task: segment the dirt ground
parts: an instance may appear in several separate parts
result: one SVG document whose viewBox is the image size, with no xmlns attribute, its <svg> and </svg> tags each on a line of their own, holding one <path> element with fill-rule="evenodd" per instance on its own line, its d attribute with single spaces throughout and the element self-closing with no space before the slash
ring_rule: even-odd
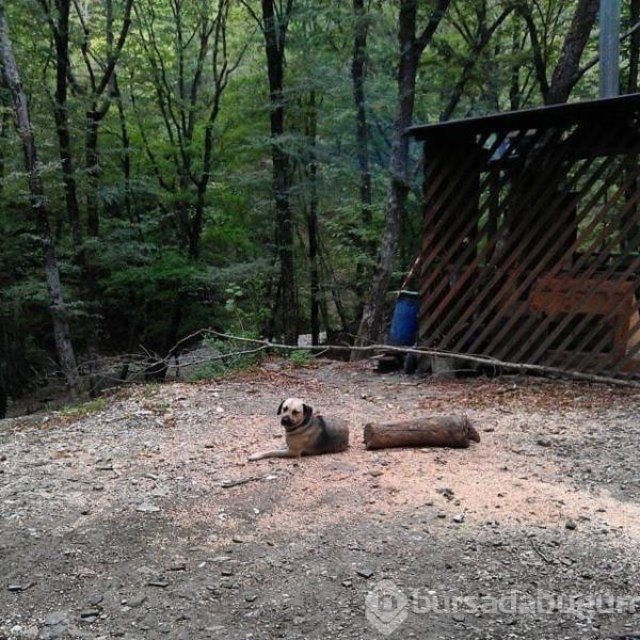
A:
<svg viewBox="0 0 640 640">
<path fill-rule="evenodd" d="M 640 637 L 640 469 L 638 462 L 640 391 L 602 385 L 514 377 L 449 380 L 372 372 L 372 365 L 324 361 L 297 369 L 286 361 L 272 360 L 230 379 L 196 384 L 177 383 L 120 390 L 105 400 L 73 410 L 0 421 L 0 639 L 116 638 L 173 640 L 303 638 L 552 639 Z M 293 460 L 246 461 L 250 453 L 284 443 L 275 412 L 282 397 L 299 396 L 325 414 L 350 420 L 352 448 L 346 453 Z M 367 452 L 362 442 L 362 427 L 370 420 L 391 421 L 435 414 L 466 414 L 477 427 L 482 441 L 465 449 L 398 449 Z"/>
</svg>

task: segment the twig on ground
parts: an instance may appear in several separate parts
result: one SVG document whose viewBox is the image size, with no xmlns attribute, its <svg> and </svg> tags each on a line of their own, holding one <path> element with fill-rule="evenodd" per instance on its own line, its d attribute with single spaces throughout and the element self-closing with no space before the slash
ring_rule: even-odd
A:
<svg viewBox="0 0 640 640">
<path fill-rule="evenodd" d="M 241 485 L 246 484 L 250 482 L 262 480 L 267 476 L 253 476 L 234 480 L 229 480 L 221 482 L 220 486 L 223 488 L 230 488 Z"/>
<path fill-rule="evenodd" d="M 532 539 L 531 542 L 532 547 L 537 554 L 548 564 L 552 564 L 553 560 L 547 557 L 542 551 L 535 543 Z"/>
</svg>

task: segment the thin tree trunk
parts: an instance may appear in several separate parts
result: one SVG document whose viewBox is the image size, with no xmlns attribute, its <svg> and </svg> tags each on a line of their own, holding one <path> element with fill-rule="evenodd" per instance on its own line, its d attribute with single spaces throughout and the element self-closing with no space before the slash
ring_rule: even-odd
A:
<svg viewBox="0 0 640 640">
<path fill-rule="evenodd" d="M 0 100 L 0 104 L 3 108 L 0 117 L 0 140 L 3 142 L 0 145 L 0 198 L 4 193 L 6 166 L 6 155 L 4 150 L 6 147 L 5 143 L 7 138 L 9 125 L 10 125 L 10 114 L 8 109 L 9 105 L 7 100 L 3 97 Z"/>
<path fill-rule="evenodd" d="M 99 236 L 99 197 L 100 175 L 98 144 L 98 134 L 101 117 L 95 108 L 88 111 L 86 115 L 85 149 L 87 184 L 86 208 L 87 222 L 87 230 L 89 235 L 94 238 Z"/>
<path fill-rule="evenodd" d="M 514 60 L 511 67 L 509 90 L 509 102 L 511 111 L 520 109 L 522 102 L 522 96 L 520 84 L 520 71 L 522 67 L 522 63 L 517 57 L 517 53 L 521 52 L 520 39 L 520 32 L 522 25 L 516 17 L 512 23 L 512 39 L 511 52 Z"/>
<path fill-rule="evenodd" d="M 100 169 L 99 164 L 98 141 L 99 124 L 107 109 L 102 112 L 92 108 L 86 115 L 85 145 L 87 190 L 86 199 L 86 223 L 87 235 L 91 238 L 98 238 L 100 217 L 99 208 Z M 99 309 L 99 279 L 96 250 L 92 245 L 82 247 L 81 255 L 83 272 L 83 296 L 86 302 L 95 309 Z M 92 362 L 96 360 L 99 349 L 99 321 L 96 314 L 87 326 L 88 334 L 87 338 L 89 355 Z"/>
<path fill-rule="evenodd" d="M 48 13 L 48 20 L 54 41 L 56 56 L 56 75 L 55 90 L 53 98 L 53 110 L 57 136 L 67 214 L 70 225 L 74 248 L 78 254 L 82 243 L 82 234 L 80 208 L 77 193 L 77 187 L 73 160 L 67 101 L 69 78 L 69 20 L 71 4 L 70 0 L 61 0 L 56 2 L 57 12 L 57 21 Z M 48 12 L 50 6 L 42 0 L 42 7 Z"/>
<path fill-rule="evenodd" d="M 278 328 L 282 333 L 285 344 L 293 344 L 297 341 L 298 317 L 294 263 L 294 239 L 293 218 L 289 196 L 291 176 L 291 170 L 288 153 L 283 149 L 285 102 L 283 92 L 285 42 L 287 23 L 284 15 L 276 17 L 273 0 L 262 0 L 262 19 L 265 39 L 271 109 L 270 116 L 271 145 L 273 168 L 273 184 L 276 213 L 276 244 L 280 267 L 279 298 L 276 305 L 278 316 Z M 286 12 L 288 17 L 291 1 Z"/>
<path fill-rule="evenodd" d="M 320 321 L 320 289 L 318 243 L 318 212 L 319 206 L 318 183 L 318 165 L 316 151 L 318 114 L 315 91 L 311 89 L 305 110 L 305 135 L 307 139 L 308 157 L 304 171 L 309 182 L 310 199 L 307 210 L 307 227 L 310 289 L 310 324 L 312 340 L 312 345 L 319 345 Z"/>
<path fill-rule="evenodd" d="M 8 400 L 7 387 L 6 389 L 5 377 L 6 363 L 0 358 L 0 419 L 4 419 L 6 415 Z"/>
<path fill-rule="evenodd" d="M 311 295 L 310 312 L 310 319 L 312 342 L 313 345 L 319 345 L 320 323 L 320 286 L 318 260 L 318 227 L 317 204 L 317 196 L 314 196 L 310 208 L 308 219 L 309 253 L 310 269 L 310 291 Z M 316 180 L 317 168 L 317 164 L 314 164 L 312 170 L 312 180 Z"/>
<path fill-rule="evenodd" d="M 9 340 L 4 322 L 4 318 L 0 317 L 0 419 L 5 419 L 8 404 L 9 388 L 8 381 L 10 354 L 9 356 L 10 349 L 8 344 Z"/>
<path fill-rule="evenodd" d="M 418 64 L 423 51 L 430 42 L 451 0 L 439 0 L 427 26 L 420 36 L 416 35 L 417 0 L 402 0 L 399 13 L 398 36 L 400 59 L 397 77 L 398 99 L 393 134 L 390 165 L 390 180 L 387 199 L 385 228 L 381 242 L 369 297 L 364 308 L 356 342 L 360 346 L 378 342 L 382 336 L 386 295 L 395 263 L 407 196 L 410 188 L 408 172 L 409 156 L 409 141 L 405 133 L 412 120 L 415 97 L 415 88 Z M 363 351 L 354 351 L 352 358 L 362 357 Z"/>
<path fill-rule="evenodd" d="M 547 61 L 544 55 L 543 45 L 540 41 L 540 36 L 533 16 L 531 4 L 528 0 L 523 0 L 517 3 L 517 10 L 524 20 L 526 24 L 531 44 L 531 49 L 535 74 L 544 101 L 549 91 L 549 82 L 547 76 Z"/>
<path fill-rule="evenodd" d="M 187 300 L 187 294 L 181 291 L 176 294 L 172 304 L 169 325 L 166 332 L 162 352 L 162 357 L 150 364 L 145 371 L 145 379 L 160 382 L 165 380 L 168 369 L 168 363 L 170 358 L 177 355 L 176 348 L 178 341 L 179 332 L 183 317 L 184 310 Z"/>
<path fill-rule="evenodd" d="M 118 111 L 118 118 L 120 126 L 121 146 L 122 146 L 121 165 L 124 187 L 124 209 L 126 218 L 137 226 L 138 234 L 142 241 L 142 235 L 139 212 L 138 208 L 135 209 L 135 220 L 134 217 L 134 210 L 132 206 L 131 162 L 131 143 L 126 114 L 116 74 L 114 76 L 114 97 Z"/>
<path fill-rule="evenodd" d="M 57 353 L 71 393 L 75 395 L 79 389 L 79 381 L 74 349 L 71 341 L 70 332 L 59 269 L 49 222 L 48 204 L 42 184 L 26 95 L 21 84 L 5 17 L 4 6 L 0 2 L 0 59 L 2 63 L 6 85 L 11 95 L 24 155 L 25 167 L 29 177 L 29 187 L 32 209 L 35 219 L 36 227 L 43 249 L 45 276 L 49 298 Z"/>
<path fill-rule="evenodd" d="M 122 22 L 117 39 L 114 30 L 113 0 L 106 0 L 104 6 L 106 17 L 105 37 L 107 53 L 103 67 L 96 73 L 95 64 L 96 58 L 89 49 L 90 30 L 80 12 L 78 15 L 84 31 L 85 40 L 81 48 L 91 87 L 90 103 L 86 113 L 85 150 L 85 166 L 88 184 L 86 203 L 87 231 L 90 236 L 99 237 L 99 197 L 100 177 L 99 132 L 100 123 L 108 112 L 114 87 L 115 69 L 130 29 L 133 0 L 125 0 L 122 10 Z"/>
<path fill-rule="evenodd" d="M 358 252 L 360 256 L 357 266 L 356 294 L 360 300 L 364 294 L 369 271 L 366 267 L 368 260 L 374 256 L 375 246 L 371 239 L 370 230 L 372 219 L 372 182 L 369 158 L 369 135 L 366 108 L 365 81 L 367 73 L 367 52 L 368 16 L 364 7 L 364 0 L 353 0 L 354 24 L 354 47 L 351 71 L 354 101 L 356 116 L 356 154 L 358 166 L 360 187 L 360 206 L 361 210 L 359 227 L 361 231 L 357 245 Z M 361 308 L 358 317 L 361 313 Z"/>
<path fill-rule="evenodd" d="M 478 17 L 481 22 L 475 35 L 475 40 L 471 43 L 470 50 L 461 72 L 457 81 L 454 85 L 449 101 L 441 113 L 440 117 L 440 121 L 446 121 L 450 119 L 462 96 L 480 55 L 491 40 L 495 32 L 511 13 L 514 7 L 507 7 L 496 19 L 491 25 L 486 24 L 486 12 Z"/>
<path fill-rule="evenodd" d="M 640 56 L 640 29 L 636 29 L 630 36 L 629 53 L 629 67 L 627 85 L 627 93 L 634 93 L 638 91 L 638 83 Z M 630 24 L 635 26 L 640 20 L 640 0 L 631 0 L 630 5 Z"/>
</svg>

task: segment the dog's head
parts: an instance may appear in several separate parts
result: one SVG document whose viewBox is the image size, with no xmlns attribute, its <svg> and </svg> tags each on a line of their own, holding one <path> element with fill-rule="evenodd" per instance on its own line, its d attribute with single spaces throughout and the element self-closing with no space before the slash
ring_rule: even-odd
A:
<svg viewBox="0 0 640 640">
<path fill-rule="evenodd" d="M 288 398 L 281 402 L 276 415 L 281 415 L 281 423 L 285 430 L 291 430 L 310 420 L 313 413 L 312 407 L 304 403 L 302 399 L 298 398 Z"/>
</svg>

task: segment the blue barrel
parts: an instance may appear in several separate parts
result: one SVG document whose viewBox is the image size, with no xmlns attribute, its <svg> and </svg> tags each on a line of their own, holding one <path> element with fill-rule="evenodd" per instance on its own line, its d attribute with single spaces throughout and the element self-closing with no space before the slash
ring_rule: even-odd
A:
<svg viewBox="0 0 640 640">
<path fill-rule="evenodd" d="M 407 291 L 401 291 L 398 296 L 393 313 L 389 335 L 389 340 L 392 345 L 399 346 L 410 346 L 415 344 L 418 328 L 419 296 L 417 292 Z"/>
</svg>

